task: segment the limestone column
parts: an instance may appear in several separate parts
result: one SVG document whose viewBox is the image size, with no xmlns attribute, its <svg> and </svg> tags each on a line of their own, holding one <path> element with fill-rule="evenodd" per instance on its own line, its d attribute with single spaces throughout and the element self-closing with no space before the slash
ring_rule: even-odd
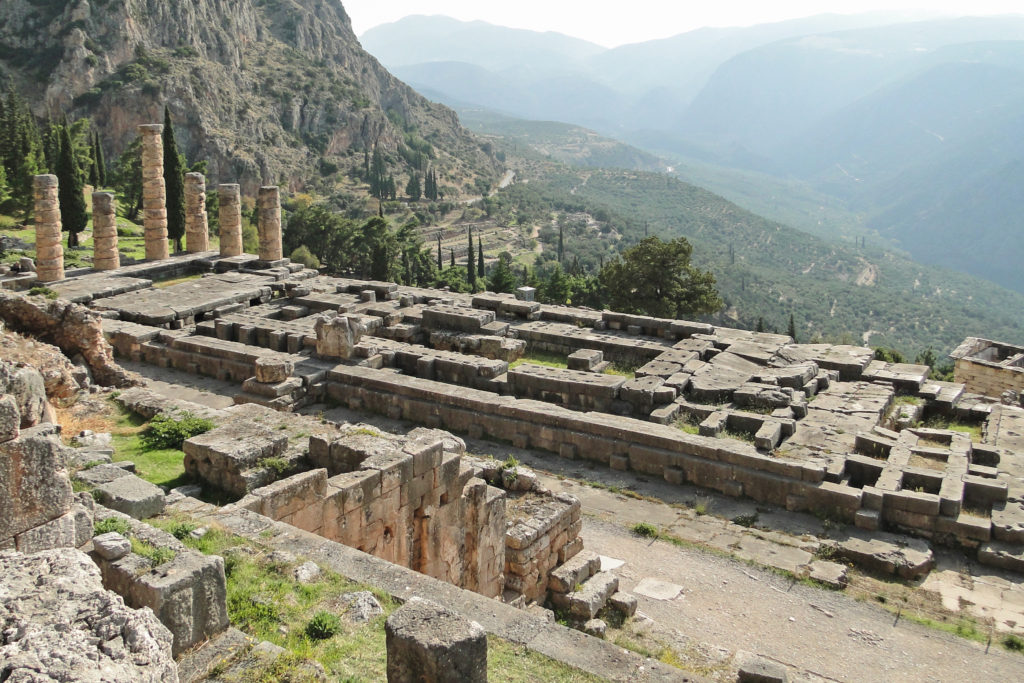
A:
<svg viewBox="0 0 1024 683">
<path fill-rule="evenodd" d="M 258 200 L 259 260 L 269 262 L 280 260 L 283 256 L 281 224 L 281 206 L 278 186 L 264 186 L 259 189 Z"/>
<path fill-rule="evenodd" d="M 62 240 L 62 227 L 58 194 L 58 180 L 55 175 L 48 174 L 34 176 L 34 212 L 36 228 L 36 265 L 37 281 L 43 283 L 58 281 L 64 279 L 64 264 Z"/>
<path fill-rule="evenodd" d="M 142 142 L 143 211 L 144 215 L 145 253 L 146 260 L 155 260 L 169 258 L 167 230 L 166 191 L 163 173 L 163 159 L 162 124 L 145 124 L 138 127 Z"/>
<path fill-rule="evenodd" d="M 190 172 L 185 175 L 184 191 L 185 195 L 185 223 L 186 251 L 190 253 L 204 252 L 209 250 L 208 222 L 206 208 L 206 187 L 204 174 L 196 172 Z"/>
<path fill-rule="evenodd" d="M 218 186 L 219 208 L 219 222 L 220 256 L 224 258 L 238 256 L 243 253 L 243 244 L 241 218 L 240 185 L 236 184 L 222 184 Z"/>
<path fill-rule="evenodd" d="M 94 270 L 112 270 L 120 267 L 114 195 L 106 192 L 94 192 L 92 196 L 93 206 L 93 237 L 94 245 L 93 266 Z"/>
</svg>

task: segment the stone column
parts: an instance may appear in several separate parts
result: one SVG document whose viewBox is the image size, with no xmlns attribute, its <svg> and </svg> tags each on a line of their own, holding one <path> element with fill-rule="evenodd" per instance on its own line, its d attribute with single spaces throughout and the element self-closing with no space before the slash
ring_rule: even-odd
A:
<svg viewBox="0 0 1024 683">
<path fill-rule="evenodd" d="M 282 259 L 281 209 L 279 191 L 278 186 L 264 186 L 259 189 L 258 200 L 259 260 L 266 262 L 272 262 Z"/>
<path fill-rule="evenodd" d="M 105 192 L 94 192 L 92 196 L 93 206 L 93 237 L 94 245 L 93 266 L 94 270 L 112 270 L 120 267 L 114 194 Z"/>
<path fill-rule="evenodd" d="M 145 124 L 138 127 L 142 142 L 143 211 L 144 215 L 145 251 L 146 260 L 155 260 L 169 258 L 167 230 L 166 191 L 163 173 L 163 159 L 162 124 Z"/>
<path fill-rule="evenodd" d="M 34 212 L 36 227 L 36 262 L 37 282 L 44 283 L 58 281 L 64 279 L 64 263 L 62 242 L 62 227 L 58 194 L 58 180 L 55 175 L 48 174 L 34 176 Z"/>
<path fill-rule="evenodd" d="M 208 224 L 206 208 L 206 187 L 204 174 L 196 172 L 190 172 L 185 175 L 184 191 L 185 195 L 185 223 L 186 251 L 190 253 L 209 251 L 209 243 Z"/>
<path fill-rule="evenodd" d="M 219 223 L 220 257 L 229 257 L 240 256 L 243 252 L 243 244 L 241 218 L 240 187 L 238 184 L 222 184 L 218 186 L 219 206 Z"/>
</svg>

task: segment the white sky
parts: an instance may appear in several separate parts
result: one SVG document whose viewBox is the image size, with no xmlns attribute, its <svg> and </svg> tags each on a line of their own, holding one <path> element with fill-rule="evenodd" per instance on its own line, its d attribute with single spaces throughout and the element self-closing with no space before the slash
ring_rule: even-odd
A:
<svg viewBox="0 0 1024 683">
<path fill-rule="evenodd" d="M 610 47 L 671 36 L 704 26 L 741 26 L 777 21 L 830 12 L 848 14 L 876 11 L 920 10 L 925 12 L 956 15 L 1008 14 L 1024 12 L 1022 0 L 627 0 L 614 3 L 602 0 L 432 0 L 428 3 L 418 0 L 340 0 L 352 20 L 356 34 L 360 35 L 370 28 L 414 14 L 440 14 L 463 20 L 480 20 L 503 26 L 541 31 L 555 31 Z"/>
</svg>

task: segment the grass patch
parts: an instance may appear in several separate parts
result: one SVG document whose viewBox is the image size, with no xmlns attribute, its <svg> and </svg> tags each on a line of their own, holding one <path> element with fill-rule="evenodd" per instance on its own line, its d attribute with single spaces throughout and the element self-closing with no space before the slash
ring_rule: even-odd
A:
<svg viewBox="0 0 1024 683">
<path fill-rule="evenodd" d="M 152 287 L 158 289 L 167 288 L 179 284 L 199 279 L 202 277 L 202 274 L 196 274 L 187 276 L 156 281 L 153 283 Z"/>
<path fill-rule="evenodd" d="M 385 619 L 399 606 L 389 596 L 380 591 L 351 581 L 334 572 L 324 570 L 319 581 L 311 584 L 300 584 L 292 578 L 292 566 L 269 562 L 264 548 L 212 526 L 202 538 L 182 538 L 186 546 L 207 554 L 219 554 L 225 558 L 228 612 L 232 625 L 257 638 L 283 647 L 289 652 L 279 660 L 287 670 L 266 670 L 254 683 L 297 679 L 285 675 L 300 670 L 306 661 L 315 660 L 325 668 L 329 680 L 377 681 L 386 679 Z M 565 681 L 571 683 L 592 683 L 601 679 L 491 635 L 488 639 L 488 672 L 490 680 L 517 683 L 537 681 Z M 371 590 L 384 609 L 384 614 L 365 624 L 353 624 L 338 616 L 344 595 L 359 590 Z M 169 531 L 192 522 L 184 518 L 155 520 L 157 526 Z"/>
<path fill-rule="evenodd" d="M 176 553 L 173 549 L 164 547 L 157 547 L 145 541 L 132 536 L 130 538 L 132 548 L 132 552 L 149 560 L 152 567 L 156 567 L 170 561 L 176 557 Z"/>
<path fill-rule="evenodd" d="M 121 519 L 113 517 L 94 522 L 94 536 L 114 532 L 121 534 L 123 536 L 127 536 L 130 531 L 130 527 L 128 523 Z"/>
<path fill-rule="evenodd" d="M 510 370 L 525 364 L 530 364 L 565 369 L 567 368 L 567 361 L 566 357 L 555 353 L 540 351 L 533 351 L 527 353 L 521 358 L 509 364 Z"/>
<path fill-rule="evenodd" d="M 695 435 L 699 435 L 700 431 L 699 427 L 699 423 L 694 421 L 695 416 L 690 416 L 684 417 L 676 420 L 675 427 L 689 434 Z"/>
<path fill-rule="evenodd" d="M 614 362 L 607 367 L 603 372 L 604 374 L 627 377 L 631 379 L 635 377 L 635 372 L 641 366 L 632 364 Z"/>
<path fill-rule="evenodd" d="M 895 405 L 920 405 L 924 402 L 920 397 L 907 395 L 900 395 L 895 397 Z"/>
<path fill-rule="evenodd" d="M 289 466 L 287 459 L 280 457 L 268 457 L 260 459 L 257 463 L 258 466 L 272 470 L 277 476 L 281 476 L 288 470 Z"/>
<path fill-rule="evenodd" d="M 488 635 L 488 679 L 505 683 L 533 683 L 537 681 L 557 681 L 567 683 L 596 683 L 605 679 L 589 674 L 530 650 L 524 646 L 512 643 L 496 636 Z"/>
<path fill-rule="evenodd" d="M 982 440 L 982 425 L 979 423 L 968 423 L 951 420 L 940 415 L 936 415 L 926 420 L 921 426 L 927 428 L 954 431 L 968 434 L 974 443 L 980 443 Z"/>
</svg>

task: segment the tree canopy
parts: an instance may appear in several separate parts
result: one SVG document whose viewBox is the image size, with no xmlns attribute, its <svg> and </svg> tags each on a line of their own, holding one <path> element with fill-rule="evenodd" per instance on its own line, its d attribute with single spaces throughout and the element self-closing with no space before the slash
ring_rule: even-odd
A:
<svg viewBox="0 0 1024 683">
<path fill-rule="evenodd" d="M 684 237 L 665 242 L 656 237 L 648 237 L 603 267 L 599 276 L 609 307 L 613 310 L 665 318 L 677 318 L 690 314 L 714 313 L 723 307 L 723 301 L 718 295 L 714 276 L 708 271 L 700 270 L 690 265 L 692 247 Z"/>
</svg>

